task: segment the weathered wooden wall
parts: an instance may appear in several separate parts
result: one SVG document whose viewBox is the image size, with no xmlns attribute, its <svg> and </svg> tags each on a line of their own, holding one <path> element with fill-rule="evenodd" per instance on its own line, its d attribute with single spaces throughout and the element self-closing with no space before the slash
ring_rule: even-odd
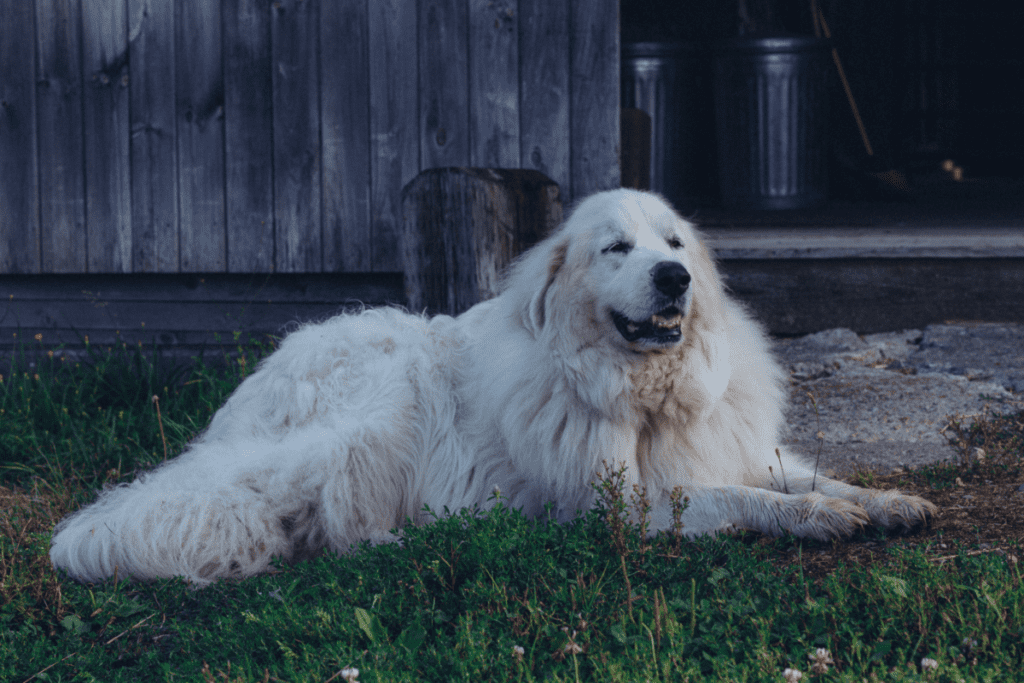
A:
<svg viewBox="0 0 1024 683">
<path fill-rule="evenodd" d="M 329 273 L 206 274 L 123 274 L 5 275 L 2 284 L 5 296 L 0 301 L 0 365 L 11 350 L 81 351 L 86 341 L 105 348 L 119 343 L 153 345 L 185 357 L 205 351 L 219 351 L 253 339 L 265 340 L 267 335 L 279 337 L 300 323 L 321 320 L 350 308 L 405 303 L 402 274 L 398 273 L 351 273 L 342 275 Z"/>
<path fill-rule="evenodd" d="M 560 185 L 564 201 L 619 184 L 618 0 L 49 0 L 0 0 L 0 274 L 62 273 L 293 272 L 392 272 L 400 269 L 401 188 L 422 170 L 440 166 L 519 167 L 540 170 Z"/>
</svg>

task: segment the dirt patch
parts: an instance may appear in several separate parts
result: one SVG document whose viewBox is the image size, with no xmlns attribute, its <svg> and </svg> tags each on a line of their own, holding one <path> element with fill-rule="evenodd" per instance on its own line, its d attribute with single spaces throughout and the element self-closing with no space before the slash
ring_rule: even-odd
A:
<svg viewBox="0 0 1024 683">
<path fill-rule="evenodd" d="M 896 474 L 875 477 L 871 486 L 882 489 L 897 489 L 928 499 L 940 508 L 928 526 L 906 536 L 884 535 L 876 530 L 868 530 L 847 541 L 837 541 L 830 544 L 806 542 L 799 548 L 789 548 L 780 559 L 784 562 L 802 562 L 805 575 L 811 578 L 820 578 L 834 571 L 841 564 L 867 566 L 889 562 L 893 549 L 922 547 L 938 562 L 952 560 L 962 548 L 969 554 L 997 553 L 1015 564 L 1024 551 L 1024 491 L 1019 491 L 1024 481 L 1019 469 L 994 479 L 974 480 L 969 478 L 962 486 L 937 490 L 926 483 L 922 485 L 906 475 Z M 759 538 L 752 542 L 768 544 L 769 539 Z"/>
<path fill-rule="evenodd" d="M 957 455 L 955 462 L 883 474 L 862 471 L 850 479 L 852 483 L 885 490 L 896 489 L 931 500 L 940 510 L 926 527 L 905 536 L 888 535 L 871 528 L 844 542 L 822 543 L 806 542 L 783 551 L 779 559 L 784 562 L 802 562 L 805 575 L 818 579 L 835 570 L 839 564 L 868 566 L 888 562 L 894 549 L 921 547 L 937 562 L 951 561 L 960 552 L 971 554 L 994 553 L 1015 564 L 1024 556 L 1024 414 L 998 415 L 967 425 L 951 420 L 951 441 Z M 751 542 L 768 544 L 768 539 L 752 538 Z"/>
</svg>

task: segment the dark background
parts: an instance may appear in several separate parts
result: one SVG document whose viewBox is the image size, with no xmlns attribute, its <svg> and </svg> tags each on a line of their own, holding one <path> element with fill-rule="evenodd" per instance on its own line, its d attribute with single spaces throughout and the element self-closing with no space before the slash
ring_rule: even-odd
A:
<svg viewBox="0 0 1024 683">
<path fill-rule="evenodd" d="M 1024 46 L 1024 5 L 983 0 L 969 2 L 945 0 L 824 0 L 818 4 L 825 15 L 875 151 L 875 159 L 868 160 L 837 76 L 831 110 L 835 153 L 841 165 L 855 169 L 873 164 L 879 168 L 901 168 L 912 174 L 932 173 L 943 159 L 953 159 L 968 178 L 1024 178 Z M 778 32 L 813 35 L 810 0 L 747 0 L 741 3 L 718 0 L 622 0 L 621 7 L 622 42 L 680 40 L 707 47 L 719 40 L 744 34 Z"/>
</svg>

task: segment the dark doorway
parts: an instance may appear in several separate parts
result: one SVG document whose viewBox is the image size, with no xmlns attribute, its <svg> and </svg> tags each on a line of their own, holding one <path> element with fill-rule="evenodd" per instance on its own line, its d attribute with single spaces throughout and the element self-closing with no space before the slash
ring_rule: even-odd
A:
<svg viewBox="0 0 1024 683">
<path fill-rule="evenodd" d="M 963 225 L 996 225 L 1024 230 L 1024 49 L 1019 33 L 1024 25 L 1024 5 L 998 3 L 993 0 L 820 0 L 817 4 L 827 22 L 871 146 L 869 155 L 836 72 L 830 97 L 829 202 L 825 207 L 802 211 L 756 212 L 742 215 L 722 208 L 713 181 L 692 206 L 680 207 L 705 225 Z M 814 35 L 811 0 L 621 0 L 622 41 L 682 41 L 710 54 L 716 42 L 744 34 L 780 33 Z M 704 158 L 709 178 L 715 176 L 714 130 L 690 131 L 707 146 Z M 713 106 L 710 92 L 695 92 L 691 95 Z"/>
</svg>

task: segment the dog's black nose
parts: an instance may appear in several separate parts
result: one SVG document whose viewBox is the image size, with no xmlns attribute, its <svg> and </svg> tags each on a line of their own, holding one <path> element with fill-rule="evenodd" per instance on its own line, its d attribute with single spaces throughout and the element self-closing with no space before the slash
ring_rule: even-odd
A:
<svg viewBox="0 0 1024 683">
<path fill-rule="evenodd" d="M 671 261 L 663 261 L 656 264 L 651 271 L 654 284 L 658 291 L 673 299 L 679 298 L 687 290 L 691 277 L 683 265 L 677 262 Z"/>
</svg>

